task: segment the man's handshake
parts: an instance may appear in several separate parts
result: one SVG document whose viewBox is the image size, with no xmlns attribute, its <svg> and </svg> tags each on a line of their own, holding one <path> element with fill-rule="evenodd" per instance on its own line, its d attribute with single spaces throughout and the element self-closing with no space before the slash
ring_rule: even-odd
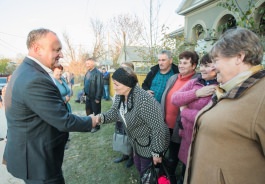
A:
<svg viewBox="0 0 265 184">
<path fill-rule="evenodd" d="M 95 125 L 100 125 L 100 120 L 101 120 L 99 115 L 96 115 L 92 114 L 88 116 L 91 117 L 92 122 L 92 126 L 93 128 L 97 126 Z"/>
</svg>

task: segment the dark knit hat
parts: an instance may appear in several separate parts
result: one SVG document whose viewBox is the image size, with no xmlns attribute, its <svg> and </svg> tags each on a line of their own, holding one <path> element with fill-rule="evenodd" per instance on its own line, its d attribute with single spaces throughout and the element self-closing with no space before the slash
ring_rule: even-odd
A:
<svg viewBox="0 0 265 184">
<path fill-rule="evenodd" d="M 129 73 L 123 68 L 119 68 L 113 73 L 112 77 L 113 79 L 124 85 L 132 88 L 135 87 L 138 81 L 136 75 L 132 75 Z M 129 70 L 129 69 L 131 70 L 130 68 L 126 68 Z"/>
</svg>

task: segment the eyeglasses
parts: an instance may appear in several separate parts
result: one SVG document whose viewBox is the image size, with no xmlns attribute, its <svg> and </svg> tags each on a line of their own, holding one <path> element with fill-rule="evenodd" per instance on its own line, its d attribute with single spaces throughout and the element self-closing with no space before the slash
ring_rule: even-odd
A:
<svg viewBox="0 0 265 184">
<path fill-rule="evenodd" d="M 168 59 L 158 59 L 158 61 L 166 61 Z"/>
</svg>

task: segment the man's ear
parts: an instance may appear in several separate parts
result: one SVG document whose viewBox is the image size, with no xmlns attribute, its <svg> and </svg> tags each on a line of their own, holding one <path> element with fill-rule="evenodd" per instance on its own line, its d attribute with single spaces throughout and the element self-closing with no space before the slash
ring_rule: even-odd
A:
<svg viewBox="0 0 265 184">
<path fill-rule="evenodd" d="M 173 58 L 170 59 L 170 64 L 174 63 L 173 62 Z"/>
<path fill-rule="evenodd" d="M 36 43 L 35 44 L 34 43 L 32 47 L 34 52 L 35 53 L 37 54 L 40 55 L 41 49 L 40 45 Z"/>
</svg>

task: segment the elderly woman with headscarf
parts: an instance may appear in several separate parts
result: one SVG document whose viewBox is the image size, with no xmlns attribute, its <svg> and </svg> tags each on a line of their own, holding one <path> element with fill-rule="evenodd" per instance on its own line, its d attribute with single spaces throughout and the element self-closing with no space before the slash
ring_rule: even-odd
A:
<svg viewBox="0 0 265 184">
<path fill-rule="evenodd" d="M 238 28 L 226 31 L 212 48 L 210 54 L 215 64 L 215 70 L 217 73 L 217 80 L 220 84 L 211 103 L 201 110 L 197 116 L 194 127 L 192 144 L 190 150 L 190 154 L 185 177 L 185 182 L 190 184 L 207 183 L 215 184 L 224 183 L 236 184 L 243 183 L 265 183 L 265 95 L 264 91 L 265 87 L 265 71 L 261 64 L 263 56 L 263 47 L 258 36 L 249 30 L 242 28 Z"/>
<path fill-rule="evenodd" d="M 110 110 L 106 112 L 98 115 L 100 123 L 107 123 L 114 122 L 121 119 L 125 126 L 128 137 L 133 147 L 134 155 L 134 164 L 142 177 L 144 171 L 152 161 L 156 164 L 162 162 L 162 156 L 168 147 L 169 143 L 169 132 L 167 127 L 164 122 L 162 112 L 160 106 L 157 101 L 144 90 L 137 85 L 138 81 L 136 74 L 128 67 L 118 68 L 112 75 L 113 80 L 114 88 L 116 94 L 114 102 Z"/>
</svg>

